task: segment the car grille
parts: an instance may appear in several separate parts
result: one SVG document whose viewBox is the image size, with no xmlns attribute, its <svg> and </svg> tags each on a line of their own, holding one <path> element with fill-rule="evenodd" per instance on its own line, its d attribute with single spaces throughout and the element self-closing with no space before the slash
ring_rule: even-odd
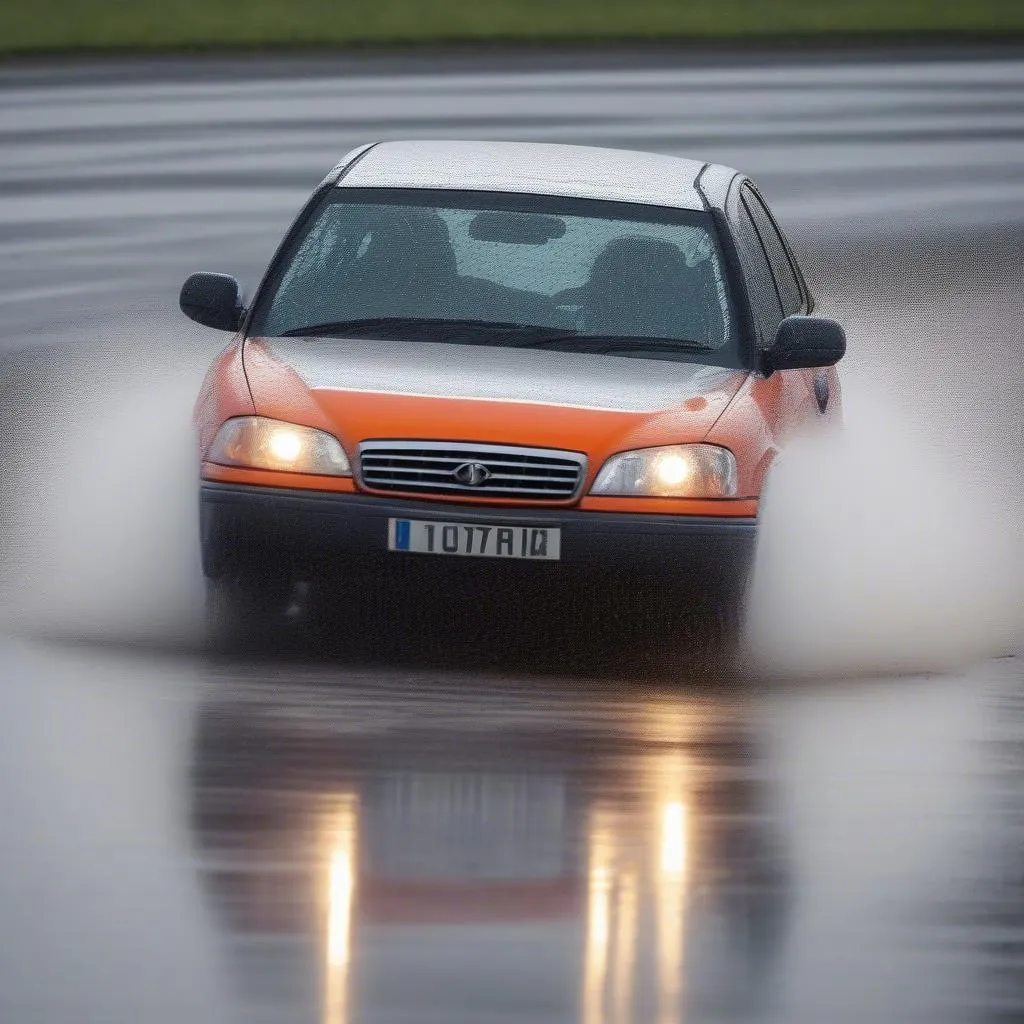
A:
<svg viewBox="0 0 1024 1024">
<path fill-rule="evenodd" d="M 360 445 L 360 470 L 363 484 L 372 490 L 537 500 L 563 501 L 575 497 L 585 477 L 586 457 L 580 453 L 547 449 L 447 442 L 401 441 L 368 441 Z"/>
</svg>

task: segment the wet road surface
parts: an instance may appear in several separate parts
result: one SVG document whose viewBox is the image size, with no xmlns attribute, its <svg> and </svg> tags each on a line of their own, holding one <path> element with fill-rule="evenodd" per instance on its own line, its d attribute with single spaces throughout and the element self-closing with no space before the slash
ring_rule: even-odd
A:
<svg viewBox="0 0 1024 1024">
<path fill-rule="evenodd" d="M 1011 660 L 993 662 L 968 677 L 774 687 L 770 694 L 633 684 L 629 679 L 511 679 L 497 675 L 221 664 L 18 643 L 6 646 L 2 754 L 4 952 L 0 1004 L 5 1020 L 476 1021 L 712 1021 L 1015 1020 L 1024 994 L 1019 953 L 1024 920 L 1020 873 L 1022 728 L 1019 670 Z"/>
<path fill-rule="evenodd" d="M 1024 718 L 1019 659 L 1004 658 L 942 676 L 842 681 L 697 683 L 678 670 L 672 680 L 582 669 L 569 648 L 555 663 L 492 646 L 448 662 L 445 635 L 429 634 L 399 660 L 384 629 L 373 657 L 234 661 L 203 656 L 173 633 L 137 645 L 115 627 L 186 556 L 162 533 L 137 542 L 167 555 L 142 566 L 96 642 L 12 635 L 0 641 L 0 1020 L 7 1022 L 464 1022 L 528 1020 L 601 1024 L 708 1022 L 1018 1021 L 1024 1017 Z M 232 271 L 252 285 L 298 203 L 342 151 L 367 138 L 429 135 L 548 139 L 694 153 L 742 166 L 762 182 L 810 263 L 809 276 L 853 320 L 852 376 L 887 352 L 891 386 L 916 379 L 928 410 L 949 401 L 944 377 L 928 374 L 968 333 L 975 345 L 957 380 L 992 395 L 990 433 L 1007 447 L 1008 488 L 1020 488 L 1020 229 L 1024 214 L 1024 63 L 972 63 L 633 69 L 361 76 L 223 73 L 191 81 L 97 73 L 62 82 L 8 70 L 0 87 L 0 360 L 4 525 L 38 516 L 12 470 L 25 425 L 56 396 L 84 406 L 124 378 L 105 369 L 118 360 L 192 380 L 220 342 L 181 324 L 172 310 L 181 277 L 198 268 Z M 53 492 L 79 513 L 66 524 L 75 548 L 105 552 L 95 500 L 78 480 Z M 125 569 L 95 576 L 82 603 L 102 606 Z M 932 339 L 936 350 L 902 358 L 909 327 Z M 23 551 L 2 548 L 8 585 Z"/>
</svg>

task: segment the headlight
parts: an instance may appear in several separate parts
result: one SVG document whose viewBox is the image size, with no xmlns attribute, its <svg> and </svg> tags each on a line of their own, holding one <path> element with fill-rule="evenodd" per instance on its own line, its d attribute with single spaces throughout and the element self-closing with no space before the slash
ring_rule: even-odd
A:
<svg viewBox="0 0 1024 1024">
<path fill-rule="evenodd" d="M 312 428 L 261 417 L 239 417 L 227 420 L 220 429 L 207 456 L 208 461 L 224 465 L 320 475 L 347 476 L 351 474 L 350 463 L 340 443 L 330 434 Z"/>
<path fill-rule="evenodd" d="M 619 454 L 609 459 L 602 468 L 591 490 L 592 494 L 624 496 L 647 496 L 701 498 L 725 498 L 735 496 L 737 489 L 737 466 L 733 454 L 725 448 L 704 444 L 690 444 L 638 450 Z"/>
</svg>

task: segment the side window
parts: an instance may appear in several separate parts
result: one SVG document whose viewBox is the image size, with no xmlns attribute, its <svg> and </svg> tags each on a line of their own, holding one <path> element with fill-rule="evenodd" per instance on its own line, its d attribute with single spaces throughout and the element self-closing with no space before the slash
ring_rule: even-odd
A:
<svg viewBox="0 0 1024 1024">
<path fill-rule="evenodd" d="M 737 216 L 737 240 L 759 340 L 759 346 L 765 348 L 773 342 L 779 325 L 783 318 L 779 297 L 764 249 L 753 221 L 744 204 L 739 202 Z"/>
<path fill-rule="evenodd" d="M 787 315 L 799 312 L 803 306 L 803 297 L 798 279 L 778 230 L 762 201 L 752 189 L 744 185 L 741 191 L 742 201 L 753 220 L 759 236 L 768 255 L 777 286 L 783 312 Z"/>
</svg>

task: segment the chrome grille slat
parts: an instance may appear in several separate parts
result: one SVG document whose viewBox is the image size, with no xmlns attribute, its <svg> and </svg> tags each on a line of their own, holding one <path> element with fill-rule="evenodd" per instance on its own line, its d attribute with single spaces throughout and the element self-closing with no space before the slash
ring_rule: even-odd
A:
<svg viewBox="0 0 1024 1024">
<path fill-rule="evenodd" d="M 493 488 L 489 489 L 457 485 L 450 487 L 441 487 L 420 483 L 406 483 L 401 486 L 383 487 L 377 484 L 367 484 L 375 490 L 386 490 L 425 494 L 444 495 L 456 494 L 467 497 L 480 496 L 493 497 L 497 496 L 512 497 L 535 497 L 550 500 L 564 500 L 564 496 L 550 491 L 523 487 Z"/>
<path fill-rule="evenodd" d="M 467 452 L 445 457 L 422 456 L 406 453 L 399 455 L 380 454 L 367 451 L 363 455 L 364 464 L 368 462 L 404 462 L 427 463 L 444 463 L 456 465 L 479 458 L 480 452 Z M 488 463 L 496 465 L 539 465 L 556 467 L 575 471 L 579 464 L 570 460 L 528 459 L 517 460 L 488 457 Z"/>
<path fill-rule="evenodd" d="M 434 475 L 442 477 L 451 477 L 452 471 L 457 466 L 453 465 L 450 469 L 433 469 L 409 467 L 377 466 L 367 466 L 364 462 L 363 473 L 365 478 L 369 479 L 371 475 L 380 475 L 386 478 L 395 474 L 409 475 Z"/>
<path fill-rule="evenodd" d="M 379 476 L 386 479 L 396 475 L 409 476 L 437 476 L 443 479 L 451 477 L 451 472 L 446 470 L 391 467 L 381 468 L 368 468 L 364 466 L 363 475 L 367 482 Z M 569 478 L 562 477 L 526 474 L 519 474 L 497 473 L 491 475 L 490 481 L 510 480 L 515 481 L 548 482 L 557 485 L 568 483 L 574 486 L 578 474 L 574 471 Z"/>
<path fill-rule="evenodd" d="M 558 450 L 460 442 L 386 441 L 364 441 L 359 450 L 359 466 L 361 483 L 372 490 L 444 495 L 516 497 L 550 501 L 566 501 L 576 496 L 586 476 L 586 457 L 581 453 Z M 474 485 L 458 481 L 454 472 L 466 463 L 479 463 L 491 473 L 482 483 Z"/>
<path fill-rule="evenodd" d="M 517 474 L 508 474 L 498 473 L 492 474 L 490 479 L 496 481 L 500 480 L 539 481 L 555 483 L 560 485 L 567 482 L 575 484 L 578 474 L 574 472 L 567 478 L 543 475 Z"/>
</svg>

